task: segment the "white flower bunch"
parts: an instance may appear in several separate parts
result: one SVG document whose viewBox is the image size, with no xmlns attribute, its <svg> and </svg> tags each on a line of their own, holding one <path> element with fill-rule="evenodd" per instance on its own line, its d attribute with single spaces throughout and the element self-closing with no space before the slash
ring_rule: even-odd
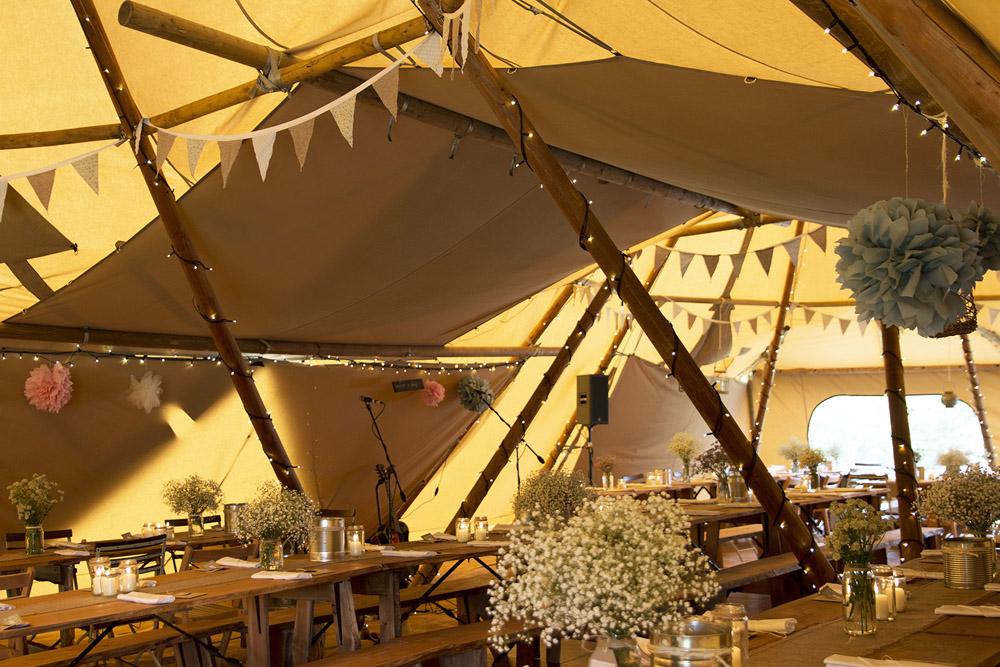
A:
<svg viewBox="0 0 1000 667">
<path fill-rule="evenodd" d="M 827 455 L 821 450 L 807 447 L 800 455 L 800 464 L 810 469 L 819 465 L 827 461 L 828 459 Z"/>
<path fill-rule="evenodd" d="M 985 537 L 993 532 L 1000 519 L 1000 469 L 972 465 L 967 471 L 946 473 L 941 481 L 922 491 L 918 505 L 920 513 L 933 514 L 939 518 L 958 522 L 977 537 Z"/>
<path fill-rule="evenodd" d="M 809 446 L 796 437 L 793 437 L 779 449 L 779 454 L 785 459 L 797 465 L 804 454 L 809 448 Z"/>
<path fill-rule="evenodd" d="M 967 465 L 969 462 L 968 456 L 962 451 L 955 448 L 951 448 L 941 453 L 940 453 L 937 459 L 937 463 L 948 468 L 957 468 L 963 465 Z"/>
<path fill-rule="evenodd" d="M 870 562 L 872 551 L 890 527 L 890 523 L 883 519 L 879 510 L 863 500 L 857 499 L 850 499 L 843 503 L 835 503 L 831 505 L 830 512 L 833 519 L 833 528 L 826 545 L 845 563 L 857 565 L 866 565 Z"/>
<path fill-rule="evenodd" d="M 260 486 L 256 495 L 240 513 L 235 536 L 246 544 L 255 540 L 278 540 L 297 547 L 305 547 L 308 543 L 310 529 L 317 512 L 317 507 L 314 501 L 303 493 L 282 487 L 276 482 L 269 482 Z"/>
<path fill-rule="evenodd" d="M 562 471 L 542 469 L 527 478 L 522 485 L 513 502 L 513 509 L 516 517 L 523 519 L 534 513 L 566 519 L 573 515 L 586 500 L 593 497 L 593 493 L 588 491 L 587 482 L 581 475 Z"/>
<path fill-rule="evenodd" d="M 648 633 L 694 611 L 695 605 L 704 605 L 720 591 L 707 557 L 689 544 L 687 518 L 678 503 L 661 495 L 652 495 L 644 502 L 628 496 L 589 500 L 565 523 L 553 517 L 535 517 L 533 522 L 518 525 L 511 535 L 511 544 L 500 551 L 497 567 L 502 578 L 490 588 L 491 642 L 502 650 L 509 642 L 524 638 L 509 634 L 511 625 L 524 624 L 542 627 L 541 638 L 549 645 L 559 638 L 582 638 L 600 636 L 623 639 Z"/>
<path fill-rule="evenodd" d="M 219 483 L 194 474 L 182 479 L 168 481 L 163 487 L 163 498 L 173 512 L 186 515 L 203 513 L 207 510 L 216 508 L 222 502 L 223 494 Z"/>
<path fill-rule="evenodd" d="M 669 451 L 675 455 L 688 465 L 696 454 L 697 445 L 694 437 L 685 432 L 678 432 L 672 438 L 668 446 Z"/>
<path fill-rule="evenodd" d="M 14 506 L 17 512 L 18 518 L 28 526 L 37 526 L 42 524 L 54 505 L 63 499 L 64 493 L 56 482 L 48 480 L 46 475 L 36 473 L 30 479 L 26 478 L 13 483 L 7 487 L 10 501 Z"/>
</svg>

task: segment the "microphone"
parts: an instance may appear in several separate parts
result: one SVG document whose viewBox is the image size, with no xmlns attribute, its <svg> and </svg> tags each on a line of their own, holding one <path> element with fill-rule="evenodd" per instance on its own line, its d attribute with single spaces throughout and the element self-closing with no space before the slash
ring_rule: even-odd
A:
<svg viewBox="0 0 1000 667">
<path fill-rule="evenodd" d="M 367 396 L 361 394 L 360 399 L 366 404 L 376 403 L 379 404 L 384 405 L 383 401 Z"/>
</svg>

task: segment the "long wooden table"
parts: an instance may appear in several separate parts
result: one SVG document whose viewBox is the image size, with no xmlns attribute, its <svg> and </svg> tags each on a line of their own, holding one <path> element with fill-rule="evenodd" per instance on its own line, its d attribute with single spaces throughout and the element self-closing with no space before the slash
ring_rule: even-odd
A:
<svg viewBox="0 0 1000 667">
<path fill-rule="evenodd" d="M 0 641 L 45 632 L 98 625 L 127 623 L 188 610 L 201 605 L 242 599 L 247 618 L 247 659 L 249 665 L 268 665 L 269 658 L 268 614 L 271 596 L 304 600 L 299 606 L 294 633 L 300 658 L 306 653 L 301 647 L 303 639 L 310 637 L 312 626 L 312 601 L 327 600 L 337 605 L 340 637 L 348 650 L 361 646 L 353 607 L 352 579 L 368 592 L 378 595 L 383 638 L 388 640 L 399 634 L 400 604 L 397 570 L 419 565 L 488 557 L 496 554 L 502 543 L 496 542 L 488 546 L 472 546 L 454 543 L 414 543 L 398 546 L 399 550 L 413 549 L 435 551 L 435 555 L 409 558 L 370 552 L 358 557 L 345 556 L 328 563 L 308 561 L 305 557 L 287 559 L 286 570 L 308 569 L 312 578 L 299 580 L 252 579 L 250 575 L 260 570 L 228 569 L 214 572 L 190 571 L 154 577 L 157 586 L 147 591 L 159 593 L 194 593 L 198 597 L 180 597 L 167 605 L 141 605 L 93 595 L 88 591 L 67 591 L 14 601 L 15 610 L 29 626 L 0 630 Z"/>
<path fill-rule="evenodd" d="M 751 639 L 751 660 L 753 664 L 796 665 L 822 665 L 825 657 L 837 653 L 877 659 L 918 660 L 970 667 L 990 667 L 1000 664 L 1000 619 L 934 615 L 934 608 L 947 604 L 1000 604 L 1000 593 L 977 590 L 948 589 L 941 580 L 913 579 L 907 585 L 909 596 L 906 610 L 892 622 L 878 622 L 875 634 L 865 637 L 849 637 L 842 630 L 842 606 L 839 602 L 822 601 L 810 596 L 768 610 L 754 618 L 797 618 L 797 630 L 787 638 L 759 635 Z M 941 570 L 940 564 L 923 564 L 914 560 L 907 568 Z"/>
</svg>

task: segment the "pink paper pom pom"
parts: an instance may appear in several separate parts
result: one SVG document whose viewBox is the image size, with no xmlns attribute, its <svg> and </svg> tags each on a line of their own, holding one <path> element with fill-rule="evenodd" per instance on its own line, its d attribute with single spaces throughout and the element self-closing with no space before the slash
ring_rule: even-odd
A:
<svg viewBox="0 0 1000 667">
<path fill-rule="evenodd" d="M 422 392 L 422 399 L 425 405 L 432 407 L 436 407 L 443 401 L 446 392 L 444 386 L 438 382 L 430 380 L 425 382 L 424 388 Z"/>
<path fill-rule="evenodd" d="M 29 403 L 37 409 L 55 414 L 60 412 L 72 397 L 73 385 L 70 375 L 70 371 L 58 362 L 51 366 L 42 365 L 35 368 L 31 371 L 25 383 L 24 393 Z"/>
</svg>

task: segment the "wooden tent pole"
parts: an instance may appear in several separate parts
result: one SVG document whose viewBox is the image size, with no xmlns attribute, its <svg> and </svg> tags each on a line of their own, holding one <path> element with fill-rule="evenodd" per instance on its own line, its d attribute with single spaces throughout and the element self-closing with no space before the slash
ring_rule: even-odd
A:
<svg viewBox="0 0 1000 667">
<path fill-rule="evenodd" d="M 194 296 L 194 306 L 208 327 L 221 359 L 229 369 L 233 383 L 278 479 L 285 487 L 301 491 L 303 487 L 285 450 L 254 382 L 253 373 L 242 354 L 208 278 L 208 271 L 200 270 L 199 256 L 184 228 L 184 214 L 166 183 L 158 179 L 155 166 L 155 152 L 148 136 L 143 136 L 136 156 L 137 162 L 172 245 L 173 253 L 177 258 Z M 101 72 L 122 123 L 122 130 L 128 137 L 141 122 L 143 117 L 126 83 L 92 0 L 71 0 L 93 56 Z"/>
<path fill-rule="evenodd" d="M 904 371 L 900 349 L 899 332 L 897 326 L 886 326 L 879 321 L 883 346 L 883 361 L 891 430 L 891 437 L 896 479 L 899 520 L 901 535 L 900 549 L 902 560 L 918 558 L 923 548 L 923 537 L 916 509 L 917 485 L 906 403 Z"/>
<path fill-rule="evenodd" d="M 750 440 L 753 447 L 758 448 L 766 414 L 767 407 L 776 372 L 776 361 L 785 335 L 788 329 L 786 322 L 789 305 L 795 282 L 798 262 L 801 258 L 789 262 L 776 317 L 774 334 L 768 349 L 762 376 L 762 383 L 758 401 L 756 417 L 752 420 Z M 794 236 L 799 237 L 803 233 L 804 225 L 803 221 L 797 221 L 794 232 Z M 801 256 L 801 243 L 799 249 Z"/>
<path fill-rule="evenodd" d="M 982 433 L 984 447 L 988 462 L 993 466 L 996 462 L 994 449 L 988 423 L 986 410 L 976 365 L 974 359 L 970 340 L 967 334 L 962 334 L 961 339 L 964 358 L 970 383 L 970 387 Z"/>
<path fill-rule="evenodd" d="M 580 246 L 592 255 L 633 315 L 731 459 L 740 469 L 762 506 L 783 536 L 803 568 L 804 581 L 814 588 L 833 579 L 834 571 L 795 507 L 789 501 L 722 402 L 721 398 L 682 343 L 674 329 L 628 265 L 625 256 L 610 237 L 591 208 L 587 199 L 574 185 L 549 150 L 522 104 L 473 43 L 464 69 L 521 153 L 521 157 L 540 180 L 579 238 Z M 439 7 L 429 0 L 418 0 L 419 5 L 439 33 L 443 31 L 443 19 Z"/>
</svg>

